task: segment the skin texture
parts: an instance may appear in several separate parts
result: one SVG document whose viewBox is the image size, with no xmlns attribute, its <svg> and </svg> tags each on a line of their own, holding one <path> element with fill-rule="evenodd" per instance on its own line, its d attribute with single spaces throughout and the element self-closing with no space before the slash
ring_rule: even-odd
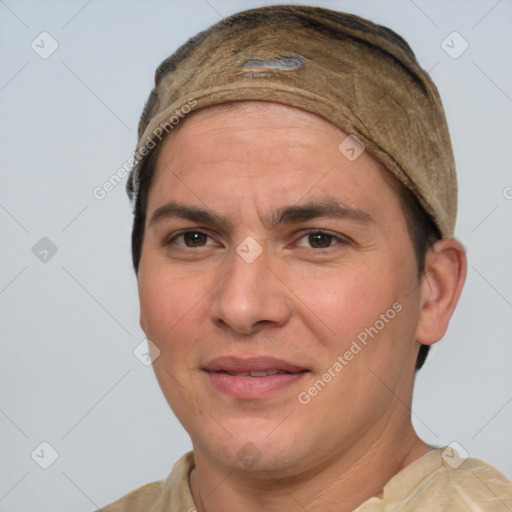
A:
<svg viewBox="0 0 512 512">
<path fill-rule="evenodd" d="M 337 149 L 347 134 L 318 116 L 288 106 L 261 102 L 245 102 L 236 109 L 217 106 L 192 114 L 163 143 L 148 198 L 147 222 L 138 277 L 142 329 L 161 352 L 152 365 L 169 405 L 191 437 L 197 463 L 190 479 L 194 500 L 199 511 L 301 510 L 350 511 L 379 491 L 394 474 L 429 451 L 413 430 L 410 414 L 415 363 L 420 343 L 433 344 L 443 336 L 463 285 L 466 269 L 465 253 L 459 243 L 452 239 L 439 241 L 427 256 L 427 274 L 419 280 L 415 257 L 400 204 L 387 172 L 365 151 L 352 163 Z M 273 356 L 307 369 L 300 380 L 259 400 L 236 399 L 213 386 L 204 366 L 217 356 Z M 269 220 L 279 208 L 327 200 L 364 213 L 366 219 L 321 217 L 269 225 Z M 299 393 L 306 391 L 348 350 L 361 332 L 373 325 L 395 304 L 401 308 L 338 373 L 305 405 L 298 400 Z M 150 222 L 155 211 L 170 201 L 207 210 L 230 221 L 213 224 L 166 216 Z M 235 251 L 245 237 L 253 237 L 263 252 L 250 264 Z M 178 236 L 182 229 L 198 230 L 206 234 Z M 250 465 L 239 454 L 244 449 L 254 456 Z M 308 236 L 308 230 L 324 230 L 328 235 Z"/>
</svg>

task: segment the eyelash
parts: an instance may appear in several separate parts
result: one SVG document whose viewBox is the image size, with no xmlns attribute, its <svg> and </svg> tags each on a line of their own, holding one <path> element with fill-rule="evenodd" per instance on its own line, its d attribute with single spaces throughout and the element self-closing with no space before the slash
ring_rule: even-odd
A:
<svg viewBox="0 0 512 512">
<path fill-rule="evenodd" d="M 311 229 L 302 234 L 296 241 L 300 240 L 311 235 L 323 235 L 331 238 L 331 241 L 335 241 L 339 244 L 345 244 L 349 242 L 342 236 L 333 234 L 328 231 L 317 229 Z M 190 233 L 195 234 L 199 234 L 211 239 L 212 237 L 207 233 L 199 229 L 187 229 L 173 235 L 172 237 L 165 240 L 163 246 L 171 246 L 177 239 Z M 324 252 L 329 249 L 338 244 L 333 244 L 325 248 L 319 248 L 309 247 L 311 250 Z M 194 249 L 194 247 L 183 245 L 177 245 L 180 247 L 187 249 Z M 203 248 L 206 246 L 196 246 L 199 248 Z"/>
</svg>

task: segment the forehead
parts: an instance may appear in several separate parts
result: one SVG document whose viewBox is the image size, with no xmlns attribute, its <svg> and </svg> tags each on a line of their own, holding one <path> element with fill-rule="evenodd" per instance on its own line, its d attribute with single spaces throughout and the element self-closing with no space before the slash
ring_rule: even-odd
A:
<svg viewBox="0 0 512 512">
<path fill-rule="evenodd" d="M 282 200 L 286 197 L 295 202 L 307 193 L 310 197 L 327 191 L 340 193 L 348 205 L 351 201 L 351 190 L 368 188 L 368 194 L 384 189 L 396 197 L 399 186 L 398 180 L 381 164 L 360 147 L 357 140 L 320 116 L 288 105 L 262 101 L 240 101 L 200 109 L 189 114 L 161 143 L 150 192 L 160 200 L 167 194 L 180 195 L 183 191 L 190 200 L 194 195 L 193 190 L 187 190 L 187 183 L 195 188 L 199 199 L 207 197 L 210 203 L 217 197 L 221 198 L 223 186 L 249 186 L 250 190 L 237 189 L 237 195 L 251 192 L 263 194 L 276 187 L 283 189 Z"/>
</svg>

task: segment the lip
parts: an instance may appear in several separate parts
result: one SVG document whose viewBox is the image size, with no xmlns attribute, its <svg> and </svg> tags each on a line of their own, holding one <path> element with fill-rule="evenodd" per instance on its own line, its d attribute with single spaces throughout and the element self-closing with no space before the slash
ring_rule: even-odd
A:
<svg viewBox="0 0 512 512">
<path fill-rule="evenodd" d="M 296 365 L 284 360 L 276 358 L 263 356 L 253 356 L 244 358 L 233 356 L 222 356 L 214 359 L 206 364 L 203 369 L 210 372 L 235 372 L 239 373 L 265 371 L 285 371 L 291 373 L 296 373 L 307 370 L 306 368 Z"/>
<path fill-rule="evenodd" d="M 224 356 L 213 359 L 202 368 L 213 386 L 224 393 L 238 399 L 249 400 L 254 400 L 267 398 L 279 391 L 284 389 L 300 381 L 309 370 L 305 368 L 281 359 L 262 356 L 255 356 L 244 358 L 233 356 Z M 226 372 L 237 373 L 259 372 L 263 371 L 283 371 L 288 373 L 280 373 L 266 376 L 256 377 L 231 375 Z"/>
</svg>

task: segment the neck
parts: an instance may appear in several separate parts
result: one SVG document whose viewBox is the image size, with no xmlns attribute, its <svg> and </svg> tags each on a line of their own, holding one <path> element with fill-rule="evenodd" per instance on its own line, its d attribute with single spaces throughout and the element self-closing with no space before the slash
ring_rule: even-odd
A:
<svg viewBox="0 0 512 512">
<path fill-rule="evenodd" d="M 284 508 L 289 512 L 302 512 L 307 509 L 329 512 L 350 512 L 371 497 L 378 496 L 387 482 L 398 472 L 427 453 L 430 448 L 418 438 L 410 422 L 401 429 L 387 427 L 378 437 L 358 441 L 357 445 L 342 451 L 323 463 L 293 476 L 263 471 L 255 472 L 225 469 L 219 466 L 205 453 L 194 445 L 196 467 L 191 474 L 190 481 L 193 499 L 198 512 L 249 512 L 265 510 L 271 512 L 280 511 Z"/>
</svg>

